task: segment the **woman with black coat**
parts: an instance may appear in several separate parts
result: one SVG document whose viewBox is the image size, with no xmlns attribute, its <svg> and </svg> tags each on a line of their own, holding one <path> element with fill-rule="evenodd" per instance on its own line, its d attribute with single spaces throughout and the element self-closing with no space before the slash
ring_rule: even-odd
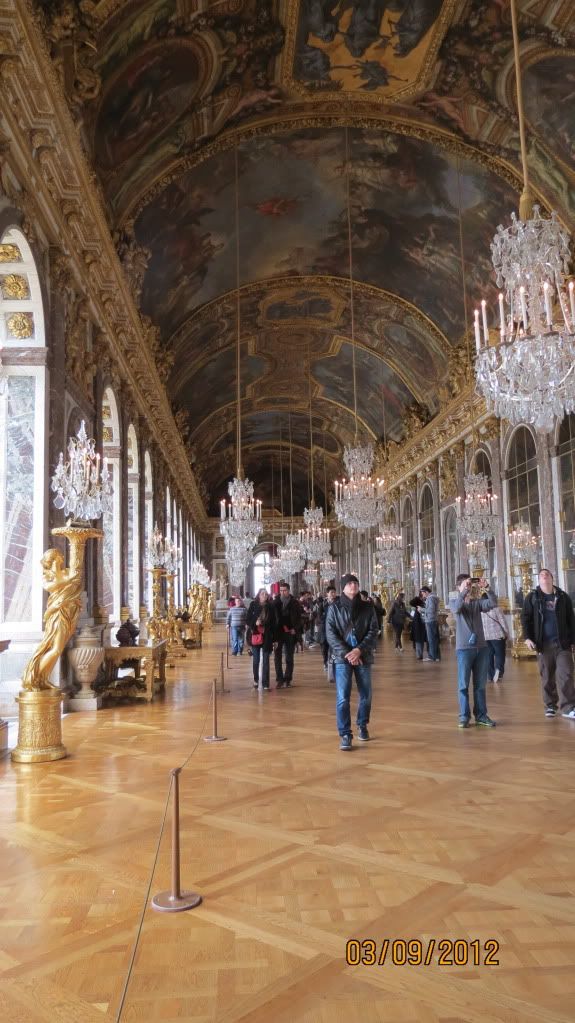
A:
<svg viewBox="0 0 575 1023">
<path fill-rule="evenodd" d="M 424 602 L 418 595 L 410 601 L 410 606 L 414 608 L 411 625 L 411 637 L 415 650 L 417 660 L 423 660 L 423 650 L 427 639 L 426 626 L 420 610 L 424 607 Z"/>
<path fill-rule="evenodd" d="M 401 639 L 405 621 L 408 612 L 405 603 L 405 596 L 403 592 L 400 592 L 394 601 L 390 613 L 390 622 L 393 628 L 395 635 L 395 649 L 403 653 L 402 640 Z"/>
<path fill-rule="evenodd" d="M 249 642 L 252 650 L 252 663 L 254 683 L 254 689 L 259 687 L 259 679 L 260 659 L 262 666 L 262 686 L 263 690 L 269 690 L 269 667 L 270 655 L 273 649 L 274 640 L 277 624 L 275 609 L 266 589 L 262 588 L 249 606 L 246 622 L 248 629 Z"/>
</svg>

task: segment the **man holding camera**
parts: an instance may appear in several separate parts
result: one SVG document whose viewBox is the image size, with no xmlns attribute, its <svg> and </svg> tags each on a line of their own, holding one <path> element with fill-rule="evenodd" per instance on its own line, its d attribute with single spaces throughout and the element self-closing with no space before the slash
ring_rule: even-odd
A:
<svg viewBox="0 0 575 1023">
<path fill-rule="evenodd" d="M 495 727 L 495 722 L 490 719 L 487 713 L 486 696 L 486 684 L 489 659 L 489 649 L 484 636 L 481 614 L 497 607 L 497 598 L 490 591 L 488 581 L 484 578 L 475 581 L 467 574 L 459 574 L 456 581 L 457 596 L 450 600 L 450 608 L 456 620 L 456 653 L 458 666 L 459 718 L 459 728 L 469 728 L 471 716 L 469 700 L 469 685 L 473 674 L 473 712 L 476 725 L 490 728 Z M 475 583 L 479 589 L 474 593 Z"/>
</svg>

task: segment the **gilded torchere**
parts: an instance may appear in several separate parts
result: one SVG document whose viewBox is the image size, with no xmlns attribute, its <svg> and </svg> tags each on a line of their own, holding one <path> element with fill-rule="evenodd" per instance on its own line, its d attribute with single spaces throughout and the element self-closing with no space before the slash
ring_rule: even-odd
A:
<svg viewBox="0 0 575 1023">
<path fill-rule="evenodd" d="M 156 643 L 163 638 L 162 631 L 161 585 L 161 579 L 166 574 L 164 568 L 160 566 L 155 566 L 146 570 L 152 574 L 152 616 L 148 621 L 148 633 L 152 641 Z"/>
<path fill-rule="evenodd" d="M 66 537 L 70 547 L 70 564 L 66 569 L 64 557 L 60 551 L 53 548 L 46 551 L 42 559 L 43 573 L 43 585 L 49 594 L 44 620 L 44 636 L 27 664 L 22 681 L 22 689 L 17 699 L 19 707 L 19 728 L 17 745 L 12 753 L 12 760 L 21 763 L 36 763 L 61 759 L 67 755 L 62 739 L 61 714 L 62 691 L 51 683 L 50 677 L 65 647 L 75 630 L 81 606 L 81 599 L 84 583 L 84 562 L 85 546 L 88 539 L 103 537 L 100 529 L 69 524 L 52 530 L 53 535 Z"/>
</svg>

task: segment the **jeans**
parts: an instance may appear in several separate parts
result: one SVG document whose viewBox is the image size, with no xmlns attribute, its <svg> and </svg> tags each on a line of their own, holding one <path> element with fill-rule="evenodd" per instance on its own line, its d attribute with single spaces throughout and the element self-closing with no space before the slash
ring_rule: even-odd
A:
<svg viewBox="0 0 575 1023">
<path fill-rule="evenodd" d="M 492 680 L 494 676 L 495 670 L 499 670 L 499 678 L 503 677 L 505 665 L 506 653 L 506 642 L 504 638 L 493 640 L 487 640 L 489 651 L 489 656 L 487 678 Z"/>
<path fill-rule="evenodd" d="M 423 641 L 420 642 L 415 640 L 414 645 L 417 659 L 422 660 L 423 658 L 423 653 L 424 645 Z"/>
<path fill-rule="evenodd" d="M 489 654 L 489 648 L 485 646 L 460 650 L 456 650 L 458 669 L 459 718 L 469 720 L 471 716 L 468 691 L 471 677 L 473 673 L 473 713 L 476 720 L 487 716 L 486 696 L 485 692 Z"/>
<path fill-rule="evenodd" d="M 436 661 L 440 659 L 439 639 L 439 627 L 437 621 L 426 623 L 426 628 L 428 648 L 428 652 L 430 659 Z"/>
<path fill-rule="evenodd" d="M 243 652 L 244 640 L 244 626 L 231 626 L 231 640 L 232 652 L 235 654 L 240 654 Z"/>
<path fill-rule="evenodd" d="M 296 642 L 296 636 L 288 633 L 282 633 L 277 642 L 275 654 L 275 661 L 276 681 L 281 682 L 291 682 L 293 676 L 294 658 L 294 654 Z M 282 652 L 285 647 L 285 674 L 282 668 Z"/>
<path fill-rule="evenodd" d="M 367 726 L 370 718 L 371 700 L 371 666 L 365 664 L 352 666 L 347 662 L 335 664 L 336 700 L 336 717 L 339 736 L 352 735 L 351 725 L 350 702 L 353 675 L 354 674 L 359 695 L 359 702 L 357 712 L 357 727 Z"/>
<path fill-rule="evenodd" d="M 269 689 L 269 673 L 270 651 L 265 649 L 261 646 L 252 646 L 252 663 L 254 683 L 257 684 L 259 681 L 260 659 L 262 666 L 262 686 Z"/>
</svg>

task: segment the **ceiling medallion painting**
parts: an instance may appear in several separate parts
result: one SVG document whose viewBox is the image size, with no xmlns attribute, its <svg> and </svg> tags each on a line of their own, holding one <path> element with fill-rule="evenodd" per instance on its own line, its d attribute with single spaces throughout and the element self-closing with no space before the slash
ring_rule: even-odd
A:
<svg viewBox="0 0 575 1023">
<path fill-rule="evenodd" d="M 355 97 L 391 102 L 401 101 L 421 90 L 434 64 L 442 39 L 453 13 L 457 0 L 336 0 L 301 0 L 294 8 L 288 32 L 288 60 L 292 70 L 292 87 L 306 95 L 319 91 L 323 94 L 337 92 L 353 93 Z"/>
</svg>

